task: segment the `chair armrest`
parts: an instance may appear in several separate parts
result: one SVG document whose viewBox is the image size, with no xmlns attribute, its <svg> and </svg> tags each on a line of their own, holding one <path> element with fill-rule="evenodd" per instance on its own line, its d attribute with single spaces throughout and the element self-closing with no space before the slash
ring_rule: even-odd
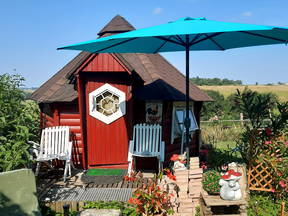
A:
<svg viewBox="0 0 288 216">
<path fill-rule="evenodd" d="M 30 143 L 31 145 L 28 150 L 31 156 L 33 157 L 35 154 L 36 158 L 37 158 L 39 154 L 40 148 L 40 144 L 33 141 L 28 141 L 29 145 Z"/>
<path fill-rule="evenodd" d="M 161 141 L 160 148 L 160 161 L 164 162 L 165 158 L 165 142 L 163 141 Z"/>
<path fill-rule="evenodd" d="M 134 150 L 134 140 L 130 140 L 129 143 L 129 153 L 133 154 Z"/>
</svg>

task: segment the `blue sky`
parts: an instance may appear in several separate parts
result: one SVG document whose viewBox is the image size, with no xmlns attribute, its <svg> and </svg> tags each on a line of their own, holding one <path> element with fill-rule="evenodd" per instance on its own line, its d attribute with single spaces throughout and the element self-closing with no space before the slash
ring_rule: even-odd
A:
<svg viewBox="0 0 288 216">
<path fill-rule="evenodd" d="M 54 74 L 79 52 L 73 51 L 56 51 L 57 47 L 77 42 L 94 39 L 103 26 L 118 14 L 124 17 L 137 28 L 143 28 L 172 21 L 186 16 L 195 17 L 205 17 L 209 19 L 221 21 L 281 26 L 288 27 L 288 0 L 243 0 L 239 1 L 233 0 L 140 0 L 112 0 L 108 1 L 92 0 L 3 0 L 0 3 L 0 74 L 7 73 L 18 73 L 26 77 L 26 87 L 38 87 Z M 282 45 L 274 45 L 272 46 L 254 47 L 230 50 L 222 52 L 214 51 L 191 52 L 191 68 L 190 72 L 191 76 L 228 78 L 229 79 L 241 79 L 245 84 L 266 83 L 288 82 L 288 69 L 287 64 L 288 46 Z M 184 52 L 162 54 L 181 71 L 184 71 Z"/>
</svg>

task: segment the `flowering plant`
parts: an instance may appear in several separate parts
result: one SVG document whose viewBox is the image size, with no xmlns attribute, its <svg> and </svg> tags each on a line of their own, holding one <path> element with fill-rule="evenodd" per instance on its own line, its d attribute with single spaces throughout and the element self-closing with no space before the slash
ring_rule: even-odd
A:
<svg viewBox="0 0 288 216">
<path fill-rule="evenodd" d="M 202 181 L 203 189 L 208 193 L 212 195 L 219 194 L 220 192 L 220 188 L 219 181 L 221 177 L 221 173 L 215 170 L 209 170 L 203 174 L 203 178 Z"/>
<path fill-rule="evenodd" d="M 139 186 L 133 193 L 133 196 L 129 199 L 128 203 L 135 205 L 136 211 L 139 215 L 153 215 L 157 214 L 166 215 L 173 214 L 173 207 L 171 201 L 172 194 L 170 194 L 166 191 L 162 190 L 158 185 L 158 180 L 161 180 L 163 173 L 160 174 L 148 179 L 148 182 L 143 179 L 143 174 L 139 172 L 140 173 L 134 173 L 129 177 L 124 177 L 124 179 L 130 181 L 137 182 Z"/>
</svg>

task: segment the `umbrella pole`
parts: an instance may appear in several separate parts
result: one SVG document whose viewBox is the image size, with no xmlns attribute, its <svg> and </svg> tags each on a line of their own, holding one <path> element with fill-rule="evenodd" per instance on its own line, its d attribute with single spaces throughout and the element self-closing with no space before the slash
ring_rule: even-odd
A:
<svg viewBox="0 0 288 216">
<path fill-rule="evenodd" d="M 186 111 L 184 124 L 186 133 L 185 134 L 185 148 L 187 159 L 187 168 L 189 171 L 190 166 L 189 141 L 189 132 L 191 121 L 190 123 L 189 112 L 189 99 L 190 101 L 189 92 L 189 54 L 189 35 L 186 35 L 186 45 L 185 49 L 186 55 L 186 98 L 185 96 L 186 104 Z"/>
</svg>

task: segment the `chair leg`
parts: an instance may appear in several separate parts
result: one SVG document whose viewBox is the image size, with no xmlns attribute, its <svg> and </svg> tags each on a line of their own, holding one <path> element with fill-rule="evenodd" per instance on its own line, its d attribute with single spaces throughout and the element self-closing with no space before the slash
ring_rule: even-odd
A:
<svg viewBox="0 0 288 216">
<path fill-rule="evenodd" d="M 128 176 L 130 177 L 131 176 L 132 166 L 132 161 L 127 162 L 129 163 L 128 166 Z"/>
<path fill-rule="evenodd" d="M 70 160 L 68 164 L 70 165 L 68 165 L 69 171 L 69 176 L 71 176 L 71 164 L 72 164 Z"/>
<path fill-rule="evenodd" d="M 37 162 L 35 174 L 35 176 L 38 176 L 40 168 L 40 166 L 41 162 Z"/>
<path fill-rule="evenodd" d="M 68 169 L 68 165 L 69 167 L 67 160 L 65 163 L 64 175 L 63 178 L 64 182 L 66 182 L 67 173 Z"/>
</svg>

